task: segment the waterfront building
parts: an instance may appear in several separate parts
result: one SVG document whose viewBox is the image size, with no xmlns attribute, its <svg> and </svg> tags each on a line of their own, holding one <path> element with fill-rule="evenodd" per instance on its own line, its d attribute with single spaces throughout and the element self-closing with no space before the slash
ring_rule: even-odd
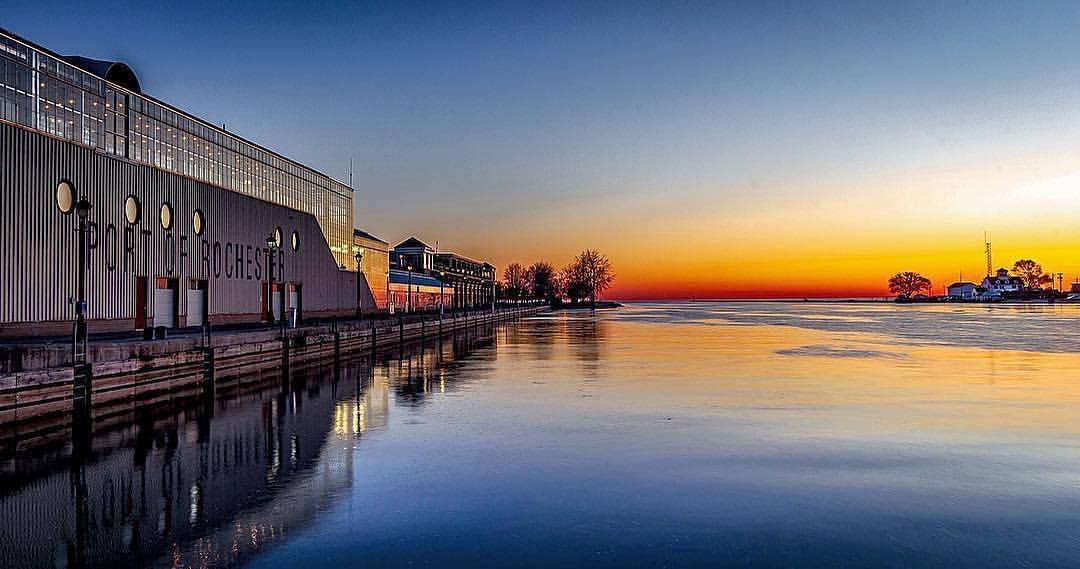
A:
<svg viewBox="0 0 1080 569">
<path fill-rule="evenodd" d="M 393 248 L 391 252 L 391 267 L 398 269 L 410 269 L 416 273 L 422 273 L 438 279 L 453 290 L 453 304 L 447 306 L 454 309 L 476 308 L 490 306 L 495 299 L 496 270 L 492 264 L 476 260 L 451 252 L 439 251 L 415 237 L 410 237 Z"/>
<path fill-rule="evenodd" d="M 440 306 L 453 306 L 455 292 L 452 287 L 447 286 L 436 278 L 422 272 L 416 272 L 405 269 L 391 269 L 389 277 L 389 303 L 393 311 L 415 312 L 426 311 L 437 311 Z"/>
<path fill-rule="evenodd" d="M 455 308 L 490 306 L 494 300 L 496 278 L 495 267 L 489 263 L 479 261 L 450 252 L 440 252 L 434 257 L 435 269 L 440 278 L 455 289 Z"/>
<path fill-rule="evenodd" d="M 1008 270 L 1004 268 L 999 268 L 993 276 L 988 275 L 984 279 L 980 287 L 982 290 L 981 296 L 988 298 L 998 298 L 1010 295 L 1018 294 L 1024 290 L 1024 286 L 1023 279 L 1017 276 L 1010 276 Z"/>
<path fill-rule="evenodd" d="M 975 298 L 978 292 L 978 288 L 976 284 L 971 282 L 963 281 L 953 283 L 947 286 L 946 293 L 947 296 L 954 299 L 969 300 Z"/>
<path fill-rule="evenodd" d="M 436 251 L 432 247 L 415 237 L 409 238 L 395 246 L 391 253 L 391 265 L 396 268 L 402 269 L 411 268 L 412 272 L 422 273 L 431 272 L 434 268 L 434 258 Z"/>
<path fill-rule="evenodd" d="M 362 278 L 361 288 L 358 292 L 358 300 L 363 310 L 384 310 L 388 308 L 389 256 L 389 243 L 371 234 L 359 229 L 355 229 L 353 237 L 353 251 L 354 257 L 358 256 Z"/>
<path fill-rule="evenodd" d="M 0 334 L 70 333 L 79 274 L 86 275 L 86 313 L 93 330 L 128 330 L 159 326 L 172 327 L 278 318 L 285 314 L 328 315 L 352 313 L 356 308 L 352 189 L 346 184 L 145 94 L 133 70 L 123 64 L 59 55 L 0 29 L 0 212 L 8 239 L 0 260 Z M 88 242 L 83 252 L 78 249 L 80 235 Z"/>
</svg>

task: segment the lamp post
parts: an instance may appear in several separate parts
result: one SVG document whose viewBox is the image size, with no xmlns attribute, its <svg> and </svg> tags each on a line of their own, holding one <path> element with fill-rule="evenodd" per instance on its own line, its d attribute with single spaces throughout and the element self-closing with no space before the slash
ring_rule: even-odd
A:
<svg viewBox="0 0 1080 569">
<path fill-rule="evenodd" d="M 444 289 L 445 271 L 439 271 L 440 279 L 440 285 L 439 308 L 439 316 L 441 321 L 444 310 Z"/>
<path fill-rule="evenodd" d="M 407 293 L 406 312 L 412 312 L 412 265 L 406 265 L 407 273 L 408 277 L 407 284 Z"/>
<path fill-rule="evenodd" d="M 274 283 L 273 264 L 273 260 L 274 252 L 278 246 L 273 232 L 266 237 L 267 253 L 268 281 L 267 288 L 267 301 L 266 314 L 268 323 L 273 323 L 275 319 L 273 312 L 273 306 L 274 294 L 273 287 Z"/>
<path fill-rule="evenodd" d="M 364 251 L 360 247 L 355 254 L 355 257 L 357 269 L 357 292 L 356 296 L 357 308 L 357 318 L 360 318 L 362 314 L 362 260 Z"/>
<path fill-rule="evenodd" d="M 86 364 L 87 335 L 86 314 L 87 303 L 86 299 L 87 241 L 88 226 L 87 221 L 92 205 L 84 195 L 75 205 L 75 209 L 78 219 L 78 255 L 77 296 L 74 310 L 76 314 L 73 337 L 73 365 Z"/>
</svg>

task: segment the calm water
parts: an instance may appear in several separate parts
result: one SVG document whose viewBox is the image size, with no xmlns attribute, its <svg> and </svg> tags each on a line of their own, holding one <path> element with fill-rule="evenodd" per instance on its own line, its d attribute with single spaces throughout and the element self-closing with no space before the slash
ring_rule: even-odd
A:
<svg viewBox="0 0 1080 569">
<path fill-rule="evenodd" d="M 328 368 L 221 390 L 214 401 L 177 401 L 152 411 L 120 411 L 101 423 L 88 448 L 30 440 L 4 456 L 0 476 L 0 566 L 449 566 L 715 566 L 719 565 L 1080 566 L 1080 307 L 643 303 L 600 314 L 558 312 L 427 345 L 371 365 L 353 362 L 336 374 Z"/>
</svg>

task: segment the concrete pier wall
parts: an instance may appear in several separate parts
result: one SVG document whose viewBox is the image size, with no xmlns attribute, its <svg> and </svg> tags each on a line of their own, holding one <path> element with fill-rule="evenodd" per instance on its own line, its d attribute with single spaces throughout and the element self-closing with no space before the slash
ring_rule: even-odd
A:
<svg viewBox="0 0 1080 569">
<path fill-rule="evenodd" d="M 186 336 L 154 341 L 121 341 L 91 344 L 88 353 L 92 374 L 90 385 L 90 408 L 129 399 L 151 405 L 155 400 L 212 388 L 216 382 L 236 379 L 240 376 L 261 372 L 286 373 L 291 366 L 298 367 L 320 362 L 333 364 L 336 358 L 353 358 L 481 325 L 528 316 L 547 309 L 533 307 L 435 317 L 361 321 L 279 330 L 243 331 L 213 334 L 208 341 L 197 336 Z M 73 414 L 76 407 L 73 369 L 70 364 L 70 346 L 63 344 L 9 346 L 0 349 L 0 424 L 9 425 Z"/>
</svg>

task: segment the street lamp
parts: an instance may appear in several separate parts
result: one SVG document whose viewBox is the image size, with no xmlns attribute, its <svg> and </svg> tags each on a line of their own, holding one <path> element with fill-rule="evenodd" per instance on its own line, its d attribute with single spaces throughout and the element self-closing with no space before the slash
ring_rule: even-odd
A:
<svg viewBox="0 0 1080 569">
<path fill-rule="evenodd" d="M 357 318 L 360 318 L 362 313 L 362 260 L 364 252 L 362 248 L 358 248 L 355 254 L 357 273 L 357 291 L 356 295 L 357 309 Z"/>
<path fill-rule="evenodd" d="M 413 267 L 410 265 L 406 265 L 407 273 L 408 277 L 407 286 L 407 295 L 406 312 L 412 312 L 412 271 Z"/>
<path fill-rule="evenodd" d="M 440 279 L 440 285 L 439 308 L 439 315 L 441 320 L 444 310 L 444 289 L 445 271 L 439 271 Z"/>
<path fill-rule="evenodd" d="M 267 288 L 267 304 L 266 311 L 267 321 L 272 324 L 275 318 L 273 311 L 273 305 L 274 295 L 273 286 L 274 282 L 273 267 L 273 260 L 274 252 L 277 248 L 278 244 L 274 234 L 270 233 L 266 238 L 267 252 L 268 281 Z"/>
<path fill-rule="evenodd" d="M 78 262 L 77 285 L 77 297 L 75 307 L 76 317 L 73 338 L 73 364 L 86 364 L 87 337 L 86 314 L 87 303 L 86 299 L 87 241 L 88 228 L 87 223 L 89 213 L 93 205 L 83 195 L 74 206 L 78 219 Z"/>
</svg>

